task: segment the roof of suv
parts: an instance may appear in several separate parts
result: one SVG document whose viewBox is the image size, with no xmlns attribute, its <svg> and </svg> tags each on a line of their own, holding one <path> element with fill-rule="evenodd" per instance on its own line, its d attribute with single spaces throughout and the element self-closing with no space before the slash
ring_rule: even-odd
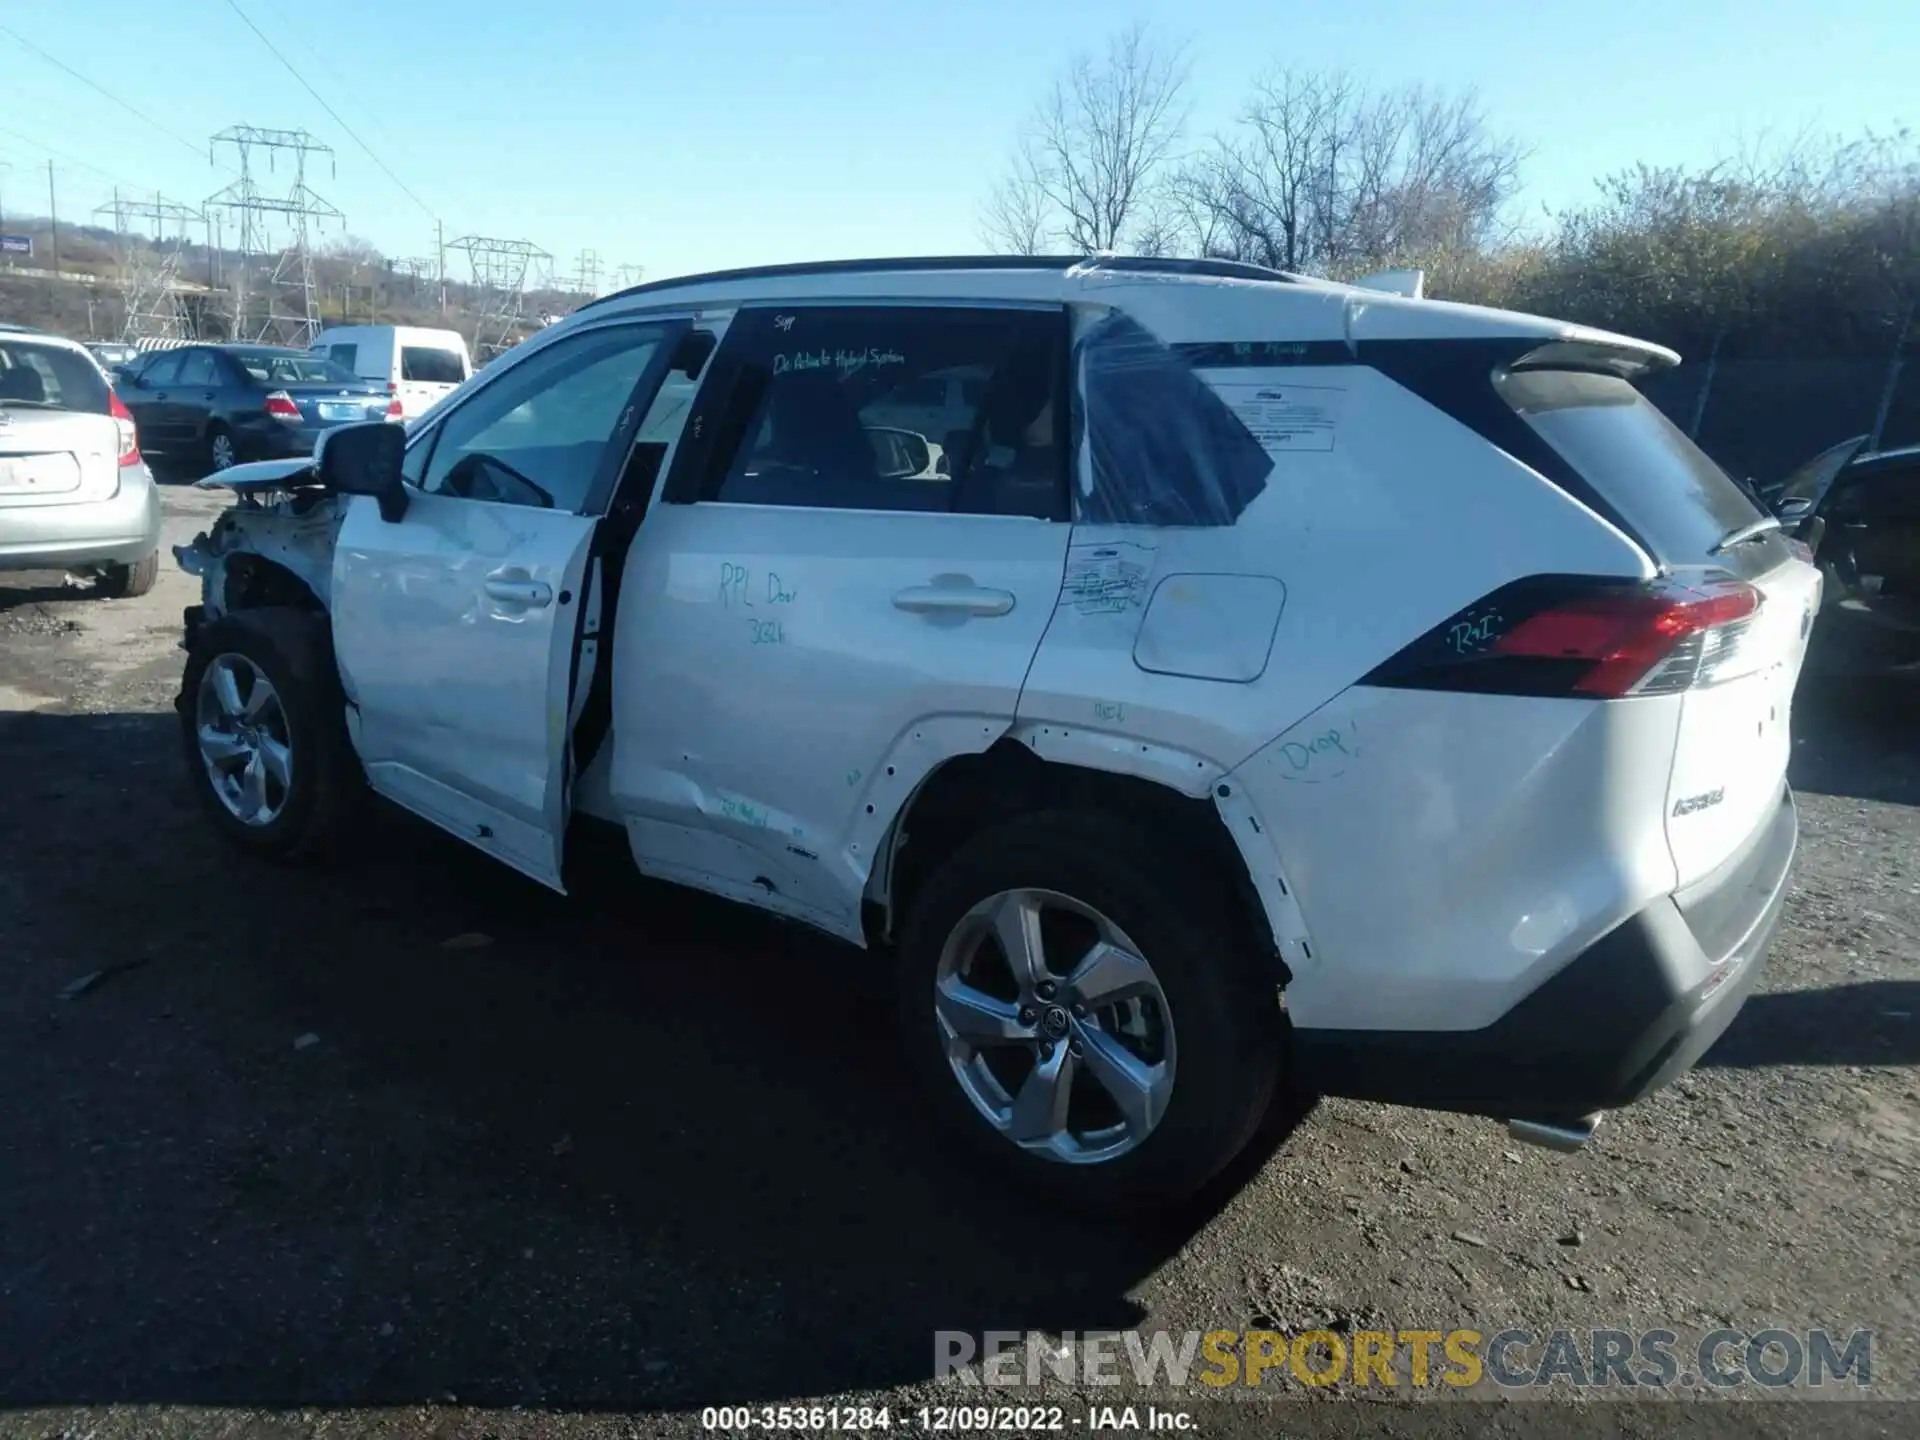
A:
<svg viewBox="0 0 1920 1440">
<path fill-rule="evenodd" d="M 1123 274 L 1195 277 L 1299 283 L 1299 276 L 1262 266 L 1229 260 L 1103 256 L 1046 257 L 997 255 L 881 258 L 803 262 L 707 272 L 647 282 L 599 298 L 579 308 L 573 314 L 617 300 L 742 281 L 962 271 L 1009 271 L 1063 276 L 1077 269 L 1097 269 Z"/>
</svg>

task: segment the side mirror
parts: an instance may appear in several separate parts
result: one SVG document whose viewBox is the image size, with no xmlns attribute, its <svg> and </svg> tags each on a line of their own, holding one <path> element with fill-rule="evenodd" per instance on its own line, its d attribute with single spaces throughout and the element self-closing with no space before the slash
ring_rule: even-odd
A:
<svg viewBox="0 0 1920 1440">
<path fill-rule="evenodd" d="M 404 428 L 383 420 L 342 426 L 324 433 L 315 445 L 314 470 L 324 488 L 335 493 L 372 496 L 377 500 L 382 519 L 392 524 L 403 518 L 409 505 L 401 478 L 407 437 Z"/>
</svg>

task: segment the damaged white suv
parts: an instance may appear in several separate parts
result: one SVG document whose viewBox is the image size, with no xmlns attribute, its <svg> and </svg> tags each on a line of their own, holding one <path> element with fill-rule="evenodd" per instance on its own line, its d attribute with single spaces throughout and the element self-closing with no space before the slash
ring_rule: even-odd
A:
<svg viewBox="0 0 1920 1440">
<path fill-rule="evenodd" d="M 621 827 L 639 870 L 819 926 L 893 972 L 910 1064 L 955 1131 L 1066 1200 L 1106 1208 L 1171 1202 L 1198 1188 L 1245 1144 L 1283 1072 L 1311 1090 L 1493 1116 L 1546 1143 L 1579 1144 L 1598 1117 L 1684 1071 L 1726 1026 L 1753 983 L 1780 909 L 1797 830 L 1786 779 L 1789 707 L 1820 585 L 1816 569 L 1630 382 L 1671 352 L 1570 325 L 1206 262 L 963 259 L 802 265 L 652 283 L 594 303 L 487 369 L 417 426 L 342 428 L 313 459 L 223 472 L 239 503 L 177 556 L 205 585 L 188 617 L 181 708 L 187 761 L 219 827 L 256 853 L 313 855 L 342 838 L 367 787 L 556 889 L 571 822 L 591 816 Z M 951 430 L 924 434 L 931 381 L 938 387 Z"/>
</svg>

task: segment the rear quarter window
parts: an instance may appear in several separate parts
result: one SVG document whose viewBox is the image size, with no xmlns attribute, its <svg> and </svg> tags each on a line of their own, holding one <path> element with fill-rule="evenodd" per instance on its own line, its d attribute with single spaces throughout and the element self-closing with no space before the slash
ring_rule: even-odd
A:
<svg viewBox="0 0 1920 1440">
<path fill-rule="evenodd" d="M 1614 376 L 1570 371 L 1506 371 L 1495 376 L 1496 390 L 1524 421 L 1620 514 L 1662 563 L 1697 564 L 1731 531 L 1762 518 L 1763 513 L 1734 481 L 1628 381 Z"/>
<path fill-rule="evenodd" d="M 402 379 L 412 382 L 459 385 L 466 377 L 460 356 L 455 352 L 435 347 L 405 346 L 402 350 Z"/>
</svg>

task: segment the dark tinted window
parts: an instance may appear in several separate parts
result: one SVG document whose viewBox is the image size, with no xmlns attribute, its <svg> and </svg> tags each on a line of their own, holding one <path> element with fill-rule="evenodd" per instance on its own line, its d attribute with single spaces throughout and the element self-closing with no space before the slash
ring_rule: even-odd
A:
<svg viewBox="0 0 1920 1440">
<path fill-rule="evenodd" d="M 194 350 L 186 353 L 181 359 L 178 383 L 184 386 L 212 386 L 218 383 L 218 373 L 214 357 L 211 353 L 203 350 Z"/>
<path fill-rule="evenodd" d="M 277 386 L 290 384 L 354 382 L 360 377 L 336 365 L 327 358 L 299 351 L 264 349 L 237 349 L 226 352 L 255 382 Z"/>
<path fill-rule="evenodd" d="M 1606 375 L 1549 370 L 1512 372 L 1495 377 L 1498 391 L 1523 419 L 1612 506 L 1663 563 L 1697 562 L 1730 531 L 1761 518 L 1761 512 L 1739 486 L 1626 380 Z"/>
<path fill-rule="evenodd" d="M 1065 519 L 1065 424 L 1058 398 L 1064 371 L 1064 316 L 1041 312 L 875 306 L 747 312 L 729 330 L 712 389 L 723 398 L 716 445 L 705 458 L 700 498 L 724 502 L 820 508 L 1008 514 Z M 964 365 L 986 375 L 977 404 L 949 411 L 947 373 Z M 936 384 L 946 430 L 934 436 L 921 431 Z"/>
<path fill-rule="evenodd" d="M 110 390 L 92 359 L 58 346 L 41 345 L 17 339 L 0 339 L 0 407 L 52 408 L 96 414 L 109 414 Z"/>
<path fill-rule="evenodd" d="M 334 344 L 328 351 L 328 356 L 334 364 L 345 370 L 354 371 L 357 363 L 357 344 Z"/>
<path fill-rule="evenodd" d="M 179 372 L 181 356 L 178 352 L 169 352 L 150 358 L 138 372 L 137 379 L 140 384 L 149 388 L 173 383 Z"/>
<path fill-rule="evenodd" d="M 431 347 L 405 346 L 402 350 L 402 379 L 412 382 L 458 385 L 466 378 L 459 355 L 447 350 Z"/>
</svg>

